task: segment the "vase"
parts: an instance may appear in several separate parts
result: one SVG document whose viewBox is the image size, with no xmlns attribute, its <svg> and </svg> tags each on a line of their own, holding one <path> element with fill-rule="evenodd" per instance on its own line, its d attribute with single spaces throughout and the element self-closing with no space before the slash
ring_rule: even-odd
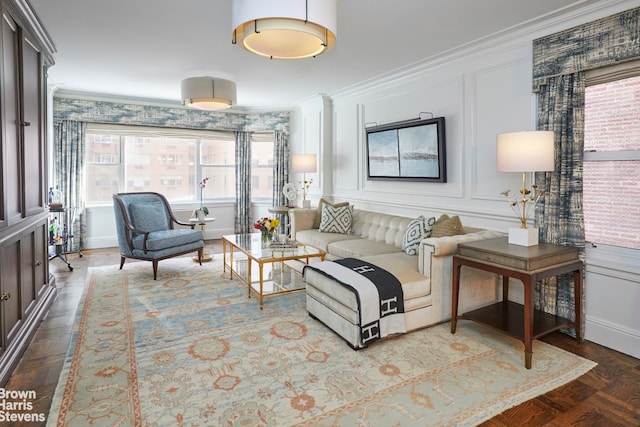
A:
<svg viewBox="0 0 640 427">
<path fill-rule="evenodd" d="M 261 233 L 261 248 L 265 249 L 269 248 L 273 238 L 273 231 L 266 230 L 262 230 Z"/>
<path fill-rule="evenodd" d="M 199 209 L 195 212 L 197 212 L 197 219 L 199 223 L 204 223 L 205 221 L 205 214 L 203 210 L 201 209 Z"/>
</svg>

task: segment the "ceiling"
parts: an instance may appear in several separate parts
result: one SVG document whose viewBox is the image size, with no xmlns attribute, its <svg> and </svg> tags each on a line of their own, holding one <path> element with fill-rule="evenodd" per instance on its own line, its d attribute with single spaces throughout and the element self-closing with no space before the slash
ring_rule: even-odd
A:
<svg viewBox="0 0 640 427">
<path fill-rule="evenodd" d="M 55 64 L 49 71 L 49 80 L 63 90 L 115 97 L 140 98 L 180 103 L 180 81 L 186 77 L 211 76 L 233 79 L 238 87 L 237 108 L 289 108 L 319 93 L 329 94 L 463 45 L 492 35 L 514 26 L 552 16 L 596 0 L 545 0 L 525 1 L 503 0 L 338 0 L 337 44 L 335 48 L 316 58 L 297 60 L 270 60 L 250 53 L 231 43 L 231 0 L 29 0 L 56 45 Z"/>
</svg>

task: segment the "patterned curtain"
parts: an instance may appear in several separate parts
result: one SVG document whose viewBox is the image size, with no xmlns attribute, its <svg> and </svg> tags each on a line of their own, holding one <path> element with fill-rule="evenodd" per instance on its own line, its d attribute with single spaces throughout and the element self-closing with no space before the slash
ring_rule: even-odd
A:
<svg viewBox="0 0 640 427">
<path fill-rule="evenodd" d="M 288 201 L 283 194 L 282 190 L 289 177 L 289 147 L 288 138 L 285 132 L 281 131 L 274 131 L 273 172 L 273 196 L 272 200 L 273 206 L 281 206 L 286 205 Z M 288 229 L 288 215 L 282 215 L 282 219 L 280 232 L 286 232 Z"/>
<path fill-rule="evenodd" d="M 534 40 L 533 45 L 533 91 L 538 94 L 538 110 L 537 129 L 542 130 L 551 130 L 555 132 L 556 155 L 554 172 L 536 173 L 537 183 L 547 194 L 536 208 L 536 221 L 541 230 L 541 241 L 579 247 L 584 261 L 584 224 L 582 203 L 584 127 L 585 72 L 591 70 L 637 59 L 640 55 L 640 8 L 636 8 Z M 568 275 L 554 279 L 548 279 L 538 285 L 536 308 L 574 320 L 574 304 L 581 304 L 584 314 L 584 289 L 582 301 L 576 302 L 573 293 L 572 277 Z M 581 327 L 584 332 L 584 315 Z"/>
<path fill-rule="evenodd" d="M 67 208 L 69 224 L 69 234 L 75 238 L 69 240 L 68 251 L 79 251 L 83 246 L 86 233 L 84 178 L 84 167 L 85 139 L 86 123 L 77 121 L 63 120 L 54 124 L 54 150 L 55 182 L 61 194 L 62 203 Z"/>
<path fill-rule="evenodd" d="M 236 168 L 235 172 L 236 184 L 235 220 L 234 227 L 235 233 L 242 234 L 251 232 L 253 223 L 251 209 L 251 136 L 250 132 L 235 132 L 236 142 L 235 154 Z"/>
<path fill-rule="evenodd" d="M 584 102 L 585 89 L 583 72 L 568 75 L 549 78 L 538 94 L 538 129 L 554 131 L 556 152 L 554 171 L 536 173 L 536 181 L 540 189 L 545 191 L 545 195 L 536 207 L 536 221 L 540 228 L 541 241 L 576 247 L 580 248 L 581 257 L 584 262 L 584 248 L 585 247 L 583 205 Z M 581 304 L 584 310 L 584 301 L 575 301 L 572 273 L 539 282 L 536 295 L 536 308 L 574 321 L 575 304 Z"/>
</svg>

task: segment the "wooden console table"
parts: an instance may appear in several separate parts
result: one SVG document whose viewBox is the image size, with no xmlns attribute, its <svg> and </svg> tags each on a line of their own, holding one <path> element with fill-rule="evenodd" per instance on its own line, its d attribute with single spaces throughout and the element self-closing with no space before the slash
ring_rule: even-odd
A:
<svg viewBox="0 0 640 427">
<path fill-rule="evenodd" d="M 458 245 L 458 254 L 453 256 L 452 289 L 452 309 L 451 334 L 456 332 L 457 319 L 469 319 L 493 328 L 523 341 L 525 348 L 525 367 L 530 370 L 532 361 L 532 341 L 550 332 L 567 327 L 574 327 L 578 341 L 582 341 L 581 332 L 581 304 L 583 263 L 579 259 L 579 253 L 577 248 L 545 243 L 528 247 L 509 244 L 506 236 L 501 238 L 482 240 Z M 502 275 L 503 293 L 502 301 L 458 316 L 458 305 L 460 282 L 460 270 L 462 265 Z M 575 300 L 575 322 L 534 309 L 535 286 L 538 280 L 567 273 L 573 273 Z M 509 278 L 519 279 L 524 285 L 524 306 L 508 300 L 509 286 Z"/>
</svg>

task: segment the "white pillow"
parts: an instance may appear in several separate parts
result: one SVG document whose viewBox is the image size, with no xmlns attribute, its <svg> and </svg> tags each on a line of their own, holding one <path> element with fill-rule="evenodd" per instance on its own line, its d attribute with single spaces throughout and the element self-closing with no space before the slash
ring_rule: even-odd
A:
<svg viewBox="0 0 640 427">
<path fill-rule="evenodd" d="M 425 216 L 421 215 L 410 222 L 403 237 L 402 246 L 402 250 L 406 252 L 409 255 L 417 255 L 420 242 L 424 239 L 430 237 L 432 228 L 436 221 L 435 217 L 427 218 Z"/>
<path fill-rule="evenodd" d="M 352 207 L 347 205 L 338 207 L 332 206 L 328 204 L 324 204 L 322 208 L 321 220 L 319 228 L 319 232 L 351 234 L 352 222 Z"/>
</svg>

